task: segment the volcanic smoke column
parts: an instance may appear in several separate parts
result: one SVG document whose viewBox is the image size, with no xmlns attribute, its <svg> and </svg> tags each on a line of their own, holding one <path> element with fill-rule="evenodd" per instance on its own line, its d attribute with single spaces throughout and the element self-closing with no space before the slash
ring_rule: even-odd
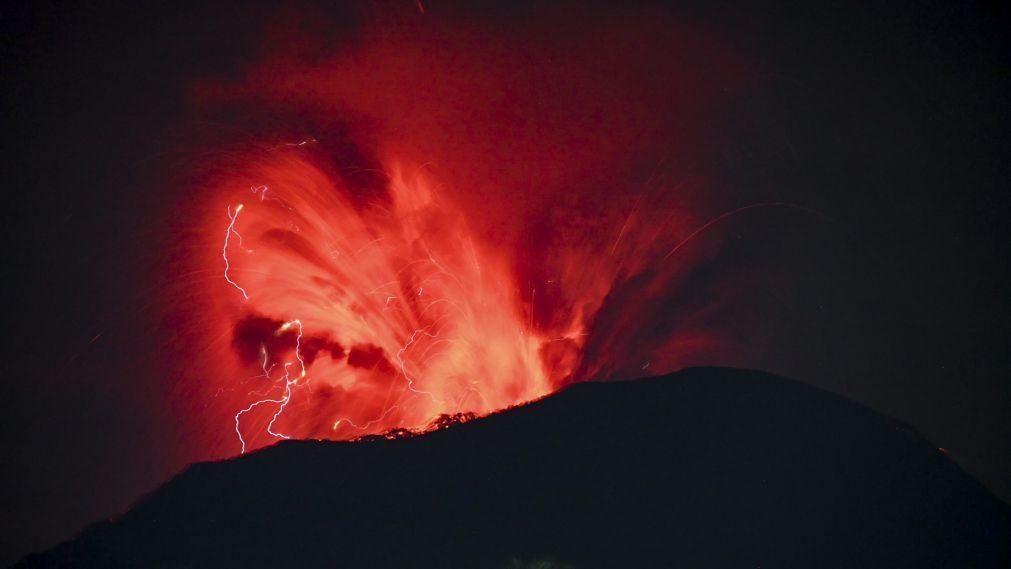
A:
<svg viewBox="0 0 1011 569">
<path fill-rule="evenodd" d="M 407 174 L 396 165 L 389 170 L 389 200 L 355 206 L 346 188 L 292 148 L 275 151 L 269 160 L 250 169 L 251 184 L 223 212 L 223 280 L 231 288 L 233 308 L 231 345 L 222 347 L 221 360 L 237 360 L 237 373 L 221 372 L 219 381 L 240 383 L 246 402 L 237 409 L 235 429 L 243 451 L 278 438 L 350 438 L 397 428 L 422 429 L 442 415 L 482 414 L 547 395 L 572 369 L 544 363 L 544 345 L 562 342 L 576 349 L 581 329 L 564 338 L 540 338 L 531 328 L 507 267 L 490 255 L 469 234 L 464 219 L 445 198 L 438 197 L 420 170 Z"/>
</svg>

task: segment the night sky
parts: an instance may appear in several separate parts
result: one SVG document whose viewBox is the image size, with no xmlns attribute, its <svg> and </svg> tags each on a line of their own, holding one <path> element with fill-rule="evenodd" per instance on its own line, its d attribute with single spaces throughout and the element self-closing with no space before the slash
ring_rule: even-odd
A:
<svg viewBox="0 0 1011 569">
<path fill-rule="evenodd" d="M 704 219 L 735 207 L 764 202 L 802 204 L 805 211 L 743 216 L 717 233 L 725 255 L 707 271 L 734 268 L 753 276 L 715 316 L 732 349 L 698 363 L 767 369 L 839 394 L 912 425 L 1001 497 L 1011 501 L 1011 354 L 1008 306 L 1008 57 L 1007 12 L 966 3 L 899 2 L 863 9 L 827 2 L 801 6 L 700 2 L 649 6 L 717 44 L 747 69 L 731 103 L 695 119 L 713 130 L 692 160 L 706 170 Z M 176 339 L 167 266 L 178 261 L 179 202 L 198 199 L 191 176 L 233 140 L 252 140 L 289 119 L 303 131 L 313 122 L 300 116 L 207 109 L 194 96 L 194 85 L 241 80 L 283 42 L 295 42 L 294 55 L 308 64 L 375 31 L 369 22 L 410 29 L 431 20 L 486 29 L 501 43 L 528 28 L 564 38 L 601 22 L 634 22 L 637 8 L 613 9 L 594 3 L 575 3 L 546 17 L 527 3 L 425 2 L 423 15 L 414 1 L 362 3 L 354 7 L 321 2 L 282 7 L 273 3 L 170 3 L 154 6 L 9 2 L 0 9 L 4 110 L 3 163 L 4 393 L 0 400 L 0 448 L 4 454 L 0 492 L 0 563 L 57 543 L 90 522 L 115 515 L 192 460 L 224 457 L 193 447 L 200 431 L 177 386 Z M 737 72 L 713 68 L 706 52 L 653 52 L 641 66 L 661 84 L 667 61 L 676 60 L 700 77 Z M 684 280 L 678 296 L 683 306 L 721 291 L 708 285 L 721 280 L 707 273 Z M 642 162 L 669 166 L 676 144 L 664 145 L 665 125 Z M 580 63 L 563 42 L 549 57 Z M 633 331 L 638 322 L 618 319 L 597 325 Z M 650 167 L 628 163 L 620 168 L 643 179 Z M 665 315 L 676 320 L 688 308 L 664 306 Z M 570 12 L 570 25 L 558 24 L 557 12 Z M 628 206 L 615 192 L 613 209 Z M 587 138 L 608 136 L 587 128 Z"/>
</svg>

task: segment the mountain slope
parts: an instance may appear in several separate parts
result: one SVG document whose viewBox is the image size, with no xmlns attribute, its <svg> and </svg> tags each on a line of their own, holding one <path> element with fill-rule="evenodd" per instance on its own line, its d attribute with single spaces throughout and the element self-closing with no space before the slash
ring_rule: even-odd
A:
<svg viewBox="0 0 1011 569">
<path fill-rule="evenodd" d="M 573 567 L 1009 567 L 1010 511 L 913 430 L 836 396 L 761 372 L 699 367 L 661 378 L 617 383 L 578 384 L 552 397 L 475 421 L 414 438 L 353 443 L 289 441 L 240 458 L 191 466 L 116 521 L 94 526 L 72 541 L 22 561 L 19 567 L 278 567 L 282 566 L 504 568 L 519 560 L 553 559 Z"/>
</svg>

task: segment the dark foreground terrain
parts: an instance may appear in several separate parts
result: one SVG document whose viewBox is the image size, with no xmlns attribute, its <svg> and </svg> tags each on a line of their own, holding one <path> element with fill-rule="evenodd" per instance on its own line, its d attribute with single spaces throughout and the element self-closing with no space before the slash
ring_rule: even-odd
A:
<svg viewBox="0 0 1011 569">
<path fill-rule="evenodd" d="M 347 567 L 351 568 L 664 567 L 1011 567 L 1011 511 L 913 430 L 848 401 L 798 383 L 757 372 L 701 367 L 652 380 L 575 385 L 552 398 L 415 438 L 351 443 L 288 441 L 238 459 L 191 466 L 116 521 L 94 525 L 72 541 L 22 561 L 19 567 Z"/>
</svg>

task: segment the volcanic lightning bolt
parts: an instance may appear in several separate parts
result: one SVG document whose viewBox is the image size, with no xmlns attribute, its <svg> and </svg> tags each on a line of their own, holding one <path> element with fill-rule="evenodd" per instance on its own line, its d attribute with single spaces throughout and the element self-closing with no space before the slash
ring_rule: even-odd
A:
<svg viewBox="0 0 1011 569">
<path fill-rule="evenodd" d="M 226 232 L 224 242 L 222 249 L 222 256 L 225 266 L 224 273 L 224 277 L 226 281 L 241 293 L 244 299 L 248 300 L 249 297 L 247 291 L 231 279 L 229 275 L 230 268 L 230 264 L 228 256 L 228 251 L 231 235 L 238 235 L 234 228 L 236 222 L 239 214 L 243 208 L 243 204 L 238 204 L 234 211 L 229 207 L 228 212 L 229 223 Z"/>
<path fill-rule="evenodd" d="M 283 364 L 284 375 L 283 379 L 284 385 L 284 393 L 280 399 L 259 399 L 235 414 L 235 431 L 241 446 L 241 454 L 246 453 L 246 442 L 242 435 L 240 428 L 240 418 L 245 414 L 262 405 L 271 404 L 276 404 L 277 408 L 266 428 L 266 432 L 278 438 L 289 439 L 288 435 L 274 431 L 273 426 L 284 410 L 291 398 L 292 386 L 306 377 L 306 370 L 304 361 L 299 352 L 302 335 L 301 321 L 295 320 L 284 323 L 277 332 L 284 332 L 294 326 L 298 328 L 296 343 L 295 354 L 300 370 L 298 376 L 292 377 L 289 369 L 294 362 L 287 362 Z M 265 378 L 269 379 L 270 370 L 266 366 L 266 355 L 263 366 Z"/>
</svg>

